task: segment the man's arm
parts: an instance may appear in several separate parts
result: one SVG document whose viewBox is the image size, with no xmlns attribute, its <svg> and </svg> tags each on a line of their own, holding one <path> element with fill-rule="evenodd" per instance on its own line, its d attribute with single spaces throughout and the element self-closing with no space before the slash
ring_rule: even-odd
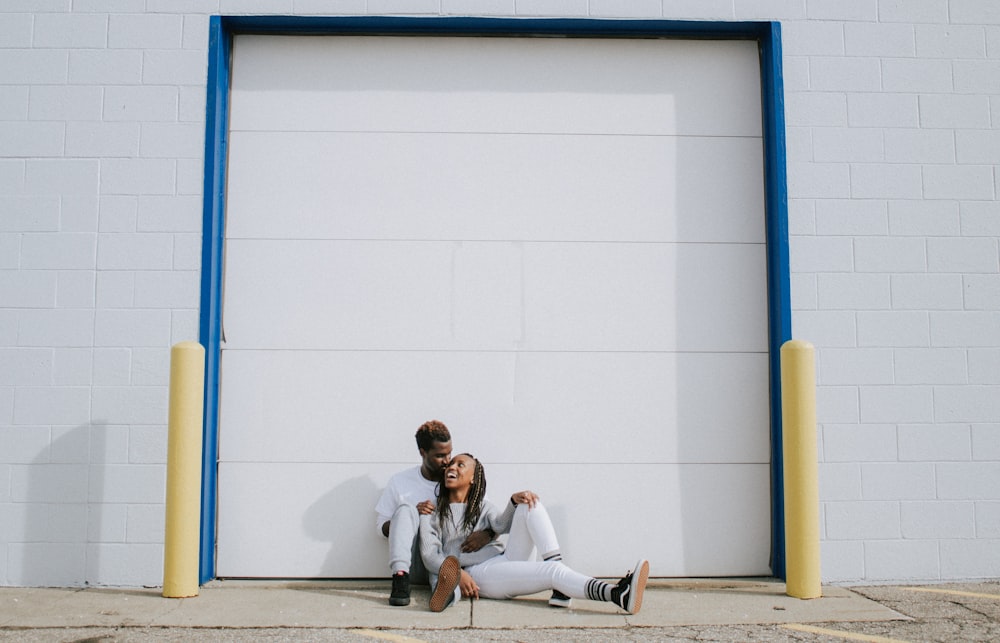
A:
<svg viewBox="0 0 1000 643">
<path fill-rule="evenodd" d="M 494 540 L 496 534 L 491 528 L 487 527 L 486 529 L 472 532 L 465 540 L 461 547 L 461 551 L 465 553 L 474 552 L 479 550 Z"/>
</svg>

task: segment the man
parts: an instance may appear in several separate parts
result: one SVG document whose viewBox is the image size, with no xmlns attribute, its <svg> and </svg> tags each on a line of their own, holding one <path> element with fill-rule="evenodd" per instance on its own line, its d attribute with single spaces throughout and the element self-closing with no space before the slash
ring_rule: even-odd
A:
<svg viewBox="0 0 1000 643">
<path fill-rule="evenodd" d="M 375 507 L 377 515 L 376 525 L 378 532 L 389 540 L 389 560 L 392 577 L 392 589 L 388 604 L 395 606 L 409 605 L 411 583 L 428 585 L 428 577 L 419 553 L 419 522 L 418 507 L 433 510 L 435 504 L 436 486 L 451 456 L 452 448 L 450 432 L 444 424 L 435 419 L 420 425 L 415 436 L 421 460 L 421 465 L 397 473 L 390 480 Z M 463 546 L 469 551 L 477 551 L 495 539 L 495 534 L 485 531 L 477 531 L 470 535 Z M 499 553 L 503 548 L 495 543 Z"/>
</svg>

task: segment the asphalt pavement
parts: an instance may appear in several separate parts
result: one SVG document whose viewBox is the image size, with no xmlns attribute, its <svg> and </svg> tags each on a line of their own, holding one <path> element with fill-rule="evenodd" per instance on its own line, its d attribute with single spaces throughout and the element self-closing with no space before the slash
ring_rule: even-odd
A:
<svg viewBox="0 0 1000 643">
<path fill-rule="evenodd" d="M 229 641 L 309 641 L 427 643 L 442 641 L 710 641 L 1000 641 L 1000 582 L 907 586 L 823 587 L 823 598 L 804 600 L 787 597 L 781 580 L 761 579 L 650 580 L 640 613 L 631 616 L 611 604 L 575 599 L 572 609 L 549 608 L 546 593 L 509 601 L 465 600 L 439 614 L 428 612 L 428 589 L 416 587 L 410 607 L 388 606 L 389 581 L 214 581 L 201 588 L 197 598 L 163 599 L 159 589 L 71 588 L 0 588 L 0 641 L 36 642 Z"/>
</svg>

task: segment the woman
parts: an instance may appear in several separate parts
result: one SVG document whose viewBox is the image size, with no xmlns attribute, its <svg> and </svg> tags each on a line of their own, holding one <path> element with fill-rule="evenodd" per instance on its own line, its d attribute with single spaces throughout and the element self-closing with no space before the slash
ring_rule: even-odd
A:
<svg viewBox="0 0 1000 643">
<path fill-rule="evenodd" d="M 430 602 L 431 611 L 440 612 L 461 596 L 504 599 L 549 590 L 556 590 L 569 597 L 612 602 L 633 615 L 639 611 L 649 571 L 648 561 L 640 560 L 632 571 L 614 585 L 575 572 L 561 562 L 561 554 L 549 516 L 532 491 L 522 491 L 513 495 L 502 512 L 485 499 L 486 481 L 482 464 L 469 454 L 460 454 L 451 460 L 438 487 L 436 508 L 425 507 L 421 510 L 420 527 L 421 555 L 428 571 L 439 570 L 430 580 L 434 589 Z M 481 530 L 490 530 L 497 534 L 510 533 L 507 547 L 503 555 L 489 548 L 475 552 L 465 551 L 463 544 L 469 533 Z M 542 554 L 543 561 L 532 560 L 535 549 Z"/>
</svg>

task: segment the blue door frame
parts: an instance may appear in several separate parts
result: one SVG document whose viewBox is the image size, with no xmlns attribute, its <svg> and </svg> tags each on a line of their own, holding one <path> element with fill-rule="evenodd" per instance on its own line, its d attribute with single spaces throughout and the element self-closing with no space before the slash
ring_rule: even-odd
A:
<svg viewBox="0 0 1000 643">
<path fill-rule="evenodd" d="M 215 547 L 217 504 L 217 473 L 223 259 L 229 87 L 233 36 L 240 34 L 407 35 L 450 36 L 560 36 L 614 38 L 686 38 L 755 40 L 759 44 L 763 123 L 768 298 L 772 535 L 771 552 L 772 572 L 779 579 L 785 576 L 779 346 L 791 338 L 784 111 L 780 23 L 774 22 L 700 22 L 657 20 L 604 20 L 582 19 L 336 17 L 244 16 L 213 16 L 210 21 L 205 154 L 200 340 L 206 351 L 206 376 L 200 558 L 199 580 L 202 584 L 215 577 Z"/>
</svg>

